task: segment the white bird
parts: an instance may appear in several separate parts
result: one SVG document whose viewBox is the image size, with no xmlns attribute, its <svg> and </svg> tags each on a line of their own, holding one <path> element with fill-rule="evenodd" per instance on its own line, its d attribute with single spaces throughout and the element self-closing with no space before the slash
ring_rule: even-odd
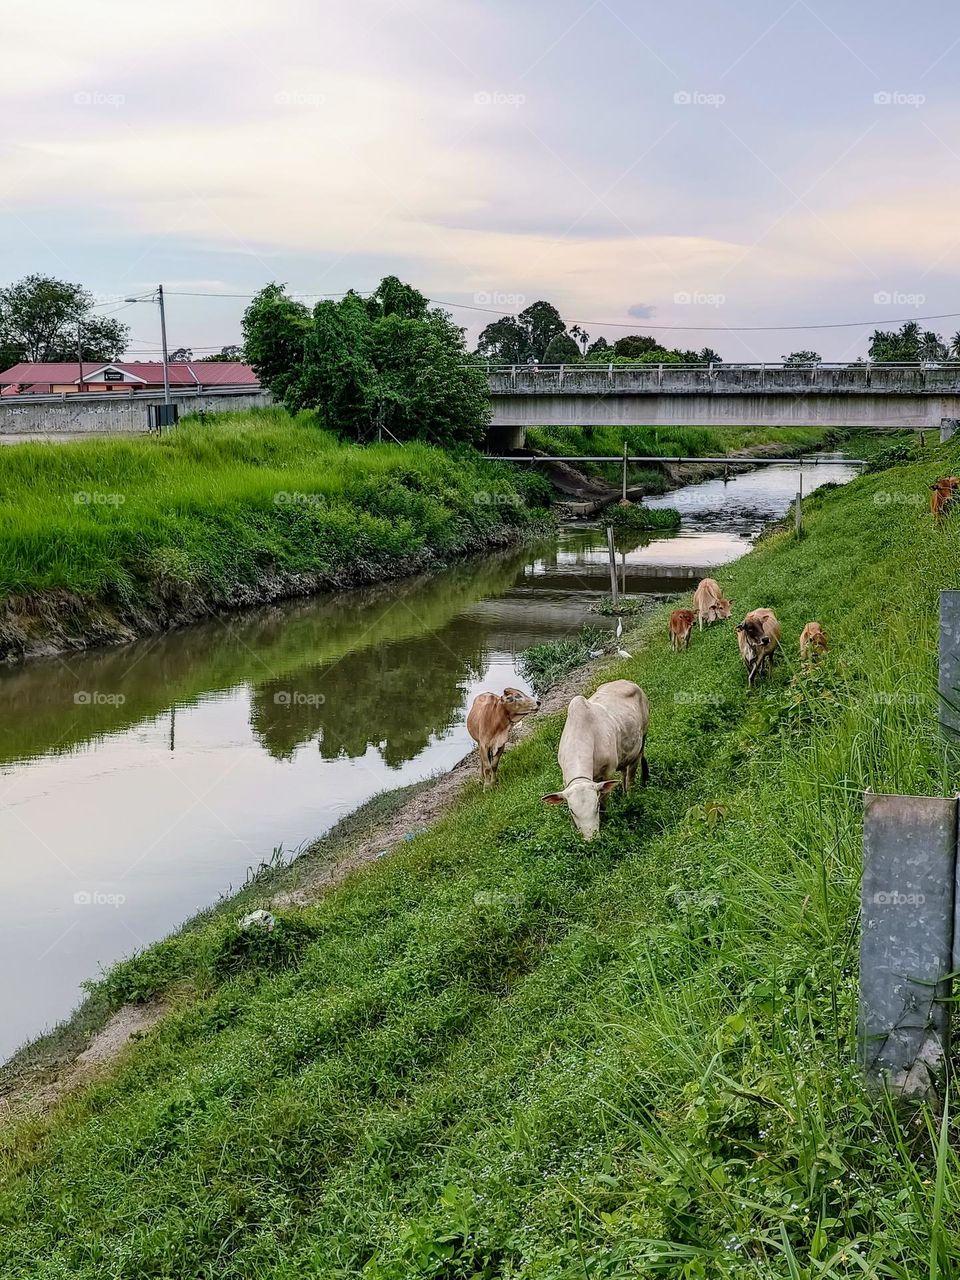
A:
<svg viewBox="0 0 960 1280">
<path fill-rule="evenodd" d="M 618 657 L 626 659 L 632 658 L 633 655 L 622 648 L 618 648 L 616 652 Z"/>
</svg>

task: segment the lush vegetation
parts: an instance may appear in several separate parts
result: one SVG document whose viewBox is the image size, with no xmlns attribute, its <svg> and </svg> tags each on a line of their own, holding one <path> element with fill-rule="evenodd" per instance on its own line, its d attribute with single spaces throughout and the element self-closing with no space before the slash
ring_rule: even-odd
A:
<svg viewBox="0 0 960 1280">
<path fill-rule="evenodd" d="M 0 372 L 19 362 L 76 361 L 81 353 L 84 361 L 106 361 L 120 359 L 126 347 L 130 329 L 119 321 L 96 313 L 92 295 L 81 286 L 41 275 L 33 274 L 0 289 Z"/>
<path fill-rule="evenodd" d="M 172 605 L 192 600 L 229 601 L 242 586 L 255 586 L 270 575 L 316 574 L 320 586 L 381 579 L 501 540 L 511 527 L 524 526 L 550 493 L 545 481 L 487 462 L 472 450 L 450 453 L 419 444 L 357 447 L 321 430 L 313 413 L 291 417 L 280 408 L 187 420 L 163 438 L 112 439 L 60 445 L 26 444 L 0 450 L 0 597 L 62 589 L 125 607 L 155 592 Z"/>
<path fill-rule="evenodd" d="M 679 512 L 672 508 L 650 508 L 638 503 L 630 503 L 626 505 L 615 503 L 604 509 L 600 517 L 601 523 L 618 528 L 649 530 L 675 529 L 680 526 L 681 520 Z"/>
<path fill-rule="evenodd" d="M 559 640 L 530 647 L 521 654 L 517 667 L 536 693 L 542 694 L 557 684 L 566 676 L 606 650 L 610 643 L 611 634 L 595 627 L 583 626 L 579 631 Z"/>
<path fill-rule="evenodd" d="M 856 970 L 862 788 L 951 795 L 960 784 L 960 760 L 936 733 L 936 593 L 960 574 L 955 526 L 934 529 L 924 508 L 929 482 L 960 464 L 958 453 L 901 466 L 808 499 L 804 540 L 779 531 L 719 577 L 739 610 L 770 604 L 784 623 L 785 648 L 767 685 L 748 694 L 730 625 L 696 634 L 688 653 L 670 653 L 664 605 L 627 644 L 639 655 L 611 670 L 640 680 L 651 698 L 650 787 L 612 798 L 598 841 L 585 847 L 562 812 L 539 802 L 557 783 L 558 716 L 506 757 L 495 792 L 470 795 L 446 818 L 299 915 L 282 911 L 277 943 L 238 944 L 233 906 L 112 972 L 99 997 L 112 1003 L 169 991 L 174 1010 L 115 1071 L 48 1115 L 11 1126 L 2 1148 L 0 1272 L 11 1278 L 213 1276 L 229 1278 L 366 1275 L 370 1280 L 619 1277 L 947 1280 L 960 1269 L 960 1166 L 954 1117 L 899 1116 L 864 1092 L 855 1062 Z M 816 668 L 800 669 L 796 636 L 811 617 L 828 628 L 832 650 Z M 268 902 L 274 882 L 249 889 L 243 909 Z"/>
<path fill-rule="evenodd" d="M 393 277 L 386 277 L 368 298 L 351 291 L 339 301 L 322 300 L 311 310 L 287 295 L 283 286 L 272 284 L 263 288 L 245 312 L 243 323 L 245 353 L 265 385 L 292 410 L 315 409 L 322 426 L 350 439 L 419 439 L 446 446 L 456 442 L 481 443 L 489 418 L 489 396 L 484 372 L 469 360 L 462 332 L 441 309 L 430 307 L 427 297 Z"/>
</svg>

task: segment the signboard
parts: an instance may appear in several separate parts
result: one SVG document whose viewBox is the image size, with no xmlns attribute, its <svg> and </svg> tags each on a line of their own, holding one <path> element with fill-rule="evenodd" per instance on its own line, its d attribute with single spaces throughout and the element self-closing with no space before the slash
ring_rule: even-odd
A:
<svg viewBox="0 0 960 1280">
<path fill-rule="evenodd" d="M 108 368 L 109 369 L 104 370 L 101 376 L 105 382 L 109 382 L 124 381 L 124 373 L 120 370 Z"/>
</svg>

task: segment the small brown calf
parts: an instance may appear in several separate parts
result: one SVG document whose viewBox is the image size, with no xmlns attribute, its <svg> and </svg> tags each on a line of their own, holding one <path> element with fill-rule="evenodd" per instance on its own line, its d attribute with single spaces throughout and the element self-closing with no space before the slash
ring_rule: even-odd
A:
<svg viewBox="0 0 960 1280">
<path fill-rule="evenodd" d="M 695 618 L 694 611 L 689 609 L 676 609 L 671 614 L 669 626 L 669 632 L 672 648 L 676 651 L 687 649 Z"/>
<path fill-rule="evenodd" d="M 539 702 L 520 690 L 507 687 L 502 695 L 486 692 L 478 695 L 471 706 L 467 719 L 467 730 L 478 746 L 481 779 L 485 791 L 495 784 L 498 767 L 513 724 L 539 708 Z"/>
</svg>

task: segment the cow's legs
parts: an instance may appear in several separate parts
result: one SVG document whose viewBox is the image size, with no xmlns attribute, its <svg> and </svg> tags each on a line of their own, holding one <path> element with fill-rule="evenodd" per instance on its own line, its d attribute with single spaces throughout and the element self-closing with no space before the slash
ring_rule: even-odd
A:
<svg viewBox="0 0 960 1280">
<path fill-rule="evenodd" d="M 633 784 L 636 770 L 636 762 L 624 766 L 622 773 L 622 787 L 624 794 L 628 793 Z"/>
</svg>

